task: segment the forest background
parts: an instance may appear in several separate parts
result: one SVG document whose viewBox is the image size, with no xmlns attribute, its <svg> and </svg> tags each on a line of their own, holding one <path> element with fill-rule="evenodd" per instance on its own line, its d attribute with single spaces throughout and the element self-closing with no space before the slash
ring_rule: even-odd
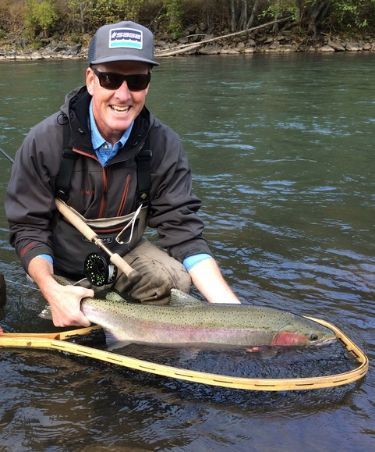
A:
<svg viewBox="0 0 375 452">
<path fill-rule="evenodd" d="M 371 37 L 375 36 L 375 0 L 179 0 L 0 0 L 0 48 L 23 49 L 27 48 L 40 49 L 54 42 L 61 41 L 85 46 L 95 30 L 101 25 L 126 19 L 137 21 L 152 29 L 159 41 L 174 42 L 178 43 L 189 38 L 189 42 L 199 41 L 208 37 L 224 35 L 257 26 L 267 22 L 276 21 L 272 26 L 264 29 L 264 33 L 278 33 L 281 29 L 311 42 L 319 40 L 322 36 Z"/>
</svg>

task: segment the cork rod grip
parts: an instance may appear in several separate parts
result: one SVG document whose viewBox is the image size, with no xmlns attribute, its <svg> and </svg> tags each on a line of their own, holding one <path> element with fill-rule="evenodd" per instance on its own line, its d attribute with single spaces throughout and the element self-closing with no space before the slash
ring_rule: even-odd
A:
<svg viewBox="0 0 375 452">
<path fill-rule="evenodd" d="M 87 239 L 92 242 L 98 236 L 80 217 L 77 212 L 76 212 L 62 201 L 58 199 L 55 199 L 57 209 L 65 218 L 71 224 Z"/>
</svg>

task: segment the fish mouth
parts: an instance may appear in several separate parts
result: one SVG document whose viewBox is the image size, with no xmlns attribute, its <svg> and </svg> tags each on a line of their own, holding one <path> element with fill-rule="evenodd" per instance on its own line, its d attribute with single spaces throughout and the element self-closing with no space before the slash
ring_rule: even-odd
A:
<svg viewBox="0 0 375 452">
<path fill-rule="evenodd" d="M 333 337 L 329 337 L 313 339 L 310 338 L 310 342 L 309 343 L 310 345 L 319 346 L 327 345 L 332 343 L 336 341 L 336 336 L 331 336 Z"/>
</svg>

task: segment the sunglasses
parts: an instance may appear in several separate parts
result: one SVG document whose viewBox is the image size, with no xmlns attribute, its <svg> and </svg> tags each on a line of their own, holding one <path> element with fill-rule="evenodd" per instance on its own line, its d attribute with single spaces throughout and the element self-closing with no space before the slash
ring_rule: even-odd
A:
<svg viewBox="0 0 375 452">
<path fill-rule="evenodd" d="M 124 81 L 126 81 L 129 91 L 140 91 L 146 89 L 150 82 L 151 78 L 151 73 L 143 74 L 139 74 L 123 75 L 118 73 L 104 72 L 99 71 L 94 67 L 90 67 L 98 78 L 101 87 L 110 90 L 116 90 L 120 88 Z"/>
</svg>

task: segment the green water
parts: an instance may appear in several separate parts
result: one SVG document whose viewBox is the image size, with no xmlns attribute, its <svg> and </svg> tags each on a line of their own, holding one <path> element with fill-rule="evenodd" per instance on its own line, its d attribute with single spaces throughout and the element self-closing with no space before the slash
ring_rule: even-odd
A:
<svg viewBox="0 0 375 452">
<path fill-rule="evenodd" d="M 347 332 L 367 353 L 371 363 L 375 357 L 375 268 L 374 237 L 375 173 L 374 150 L 375 114 L 375 55 L 267 55 L 166 59 L 154 73 L 147 106 L 181 135 L 193 170 L 195 191 L 203 200 L 202 216 L 206 222 L 206 236 L 230 283 L 244 302 L 272 306 L 329 320 Z M 273 395 L 220 390 L 160 379 L 47 352 L 3 350 L 0 368 L 0 445 L 7 450 L 82 450 L 96 446 L 145 450 L 216 450 L 347 451 L 371 450 L 375 444 L 374 416 L 375 384 L 372 364 L 368 377 L 357 385 L 326 391 Z M 64 93 L 83 81 L 84 62 L 0 63 L 0 147 L 13 155 L 30 127 L 62 104 Z M 48 326 L 36 317 L 42 305 L 35 291 L 8 283 L 9 302 L 0 325 L 18 331 L 45 330 Z M 7 241 L 7 226 L 4 211 L 0 208 L 0 270 L 9 280 L 25 284 L 23 273 Z M 0 197 L 2 201 L 10 170 L 9 162 L 0 158 Z M 335 356 L 323 362 L 335 371 Z"/>
</svg>

